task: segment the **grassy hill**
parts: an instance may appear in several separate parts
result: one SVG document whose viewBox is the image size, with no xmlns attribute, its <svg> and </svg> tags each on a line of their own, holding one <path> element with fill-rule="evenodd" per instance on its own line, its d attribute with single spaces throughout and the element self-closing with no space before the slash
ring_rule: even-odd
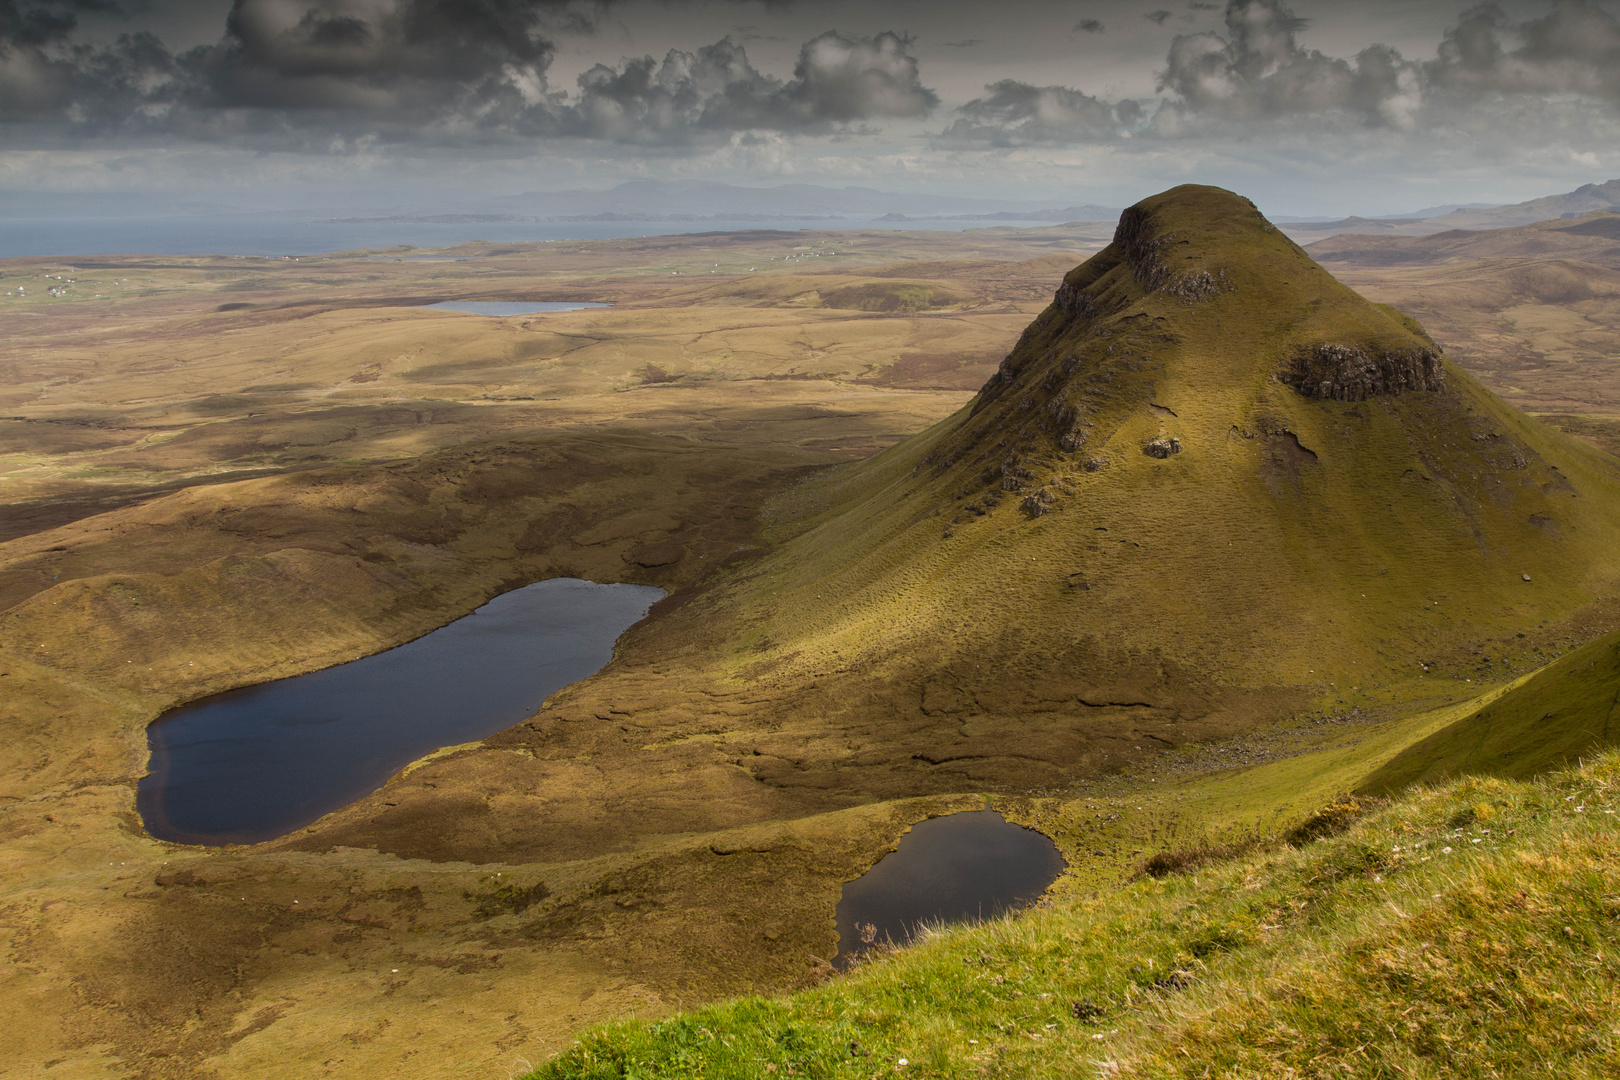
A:
<svg viewBox="0 0 1620 1080">
<path fill-rule="evenodd" d="M 826 510 L 716 601 L 740 610 L 749 630 L 732 641 L 737 673 L 777 680 L 823 678 L 830 661 L 913 686 L 925 714 L 1029 713 L 1038 701 L 1075 720 L 1110 702 L 1142 702 L 1156 720 L 1248 722 L 1342 687 L 1403 684 L 1423 674 L 1410 657 L 1575 608 L 1614 582 L 1614 463 L 1517 415 L 1448 364 L 1414 323 L 1343 288 L 1239 198 L 1218 190 L 1182 188 L 1141 204 L 1135 243 L 1118 243 L 1072 273 L 972 407 L 825 487 Z M 1324 386 L 1313 364 L 1379 368 L 1366 387 Z M 1396 373 L 1402 356 L 1433 374 Z"/>
<path fill-rule="evenodd" d="M 1183 186 L 1127 212 L 1114 244 L 1072 272 L 973 404 L 890 451 L 796 487 L 769 507 L 771 547 L 723 574 L 705 592 L 676 597 L 623 643 L 615 666 L 553 698 L 529 723 L 416 770 L 292 842 L 302 847 L 361 846 L 439 860 L 550 859 L 632 848 L 654 836 L 746 827 L 890 799 L 978 791 L 1026 792 L 1142 766 L 1192 743 L 1234 736 L 1307 711 L 1404 710 L 1473 697 L 1487 655 L 1490 676 L 1533 668 L 1560 622 L 1615 592 L 1620 575 L 1620 490 L 1615 459 L 1515 412 L 1441 357 L 1417 324 L 1344 288 L 1241 198 L 1220 189 Z"/>
</svg>

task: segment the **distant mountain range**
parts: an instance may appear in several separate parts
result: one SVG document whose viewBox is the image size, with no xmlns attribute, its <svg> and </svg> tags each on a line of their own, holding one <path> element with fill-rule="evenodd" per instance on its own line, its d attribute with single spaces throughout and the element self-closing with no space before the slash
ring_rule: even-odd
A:
<svg viewBox="0 0 1620 1080">
<path fill-rule="evenodd" d="M 1600 184 L 1587 184 L 1571 192 L 1538 198 L 1515 204 L 1492 206 L 1479 204 L 1456 207 L 1435 207 L 1415 214 L 1376 218 L 1352 217 L 1328 221 L 1297 220 L 1278 223 L 1280 228 L 1300 243 L 1309 243 L 1340 234 L 1359 234 L 1401 236 L 1424 236 L 1454 230 L 1476 230 L 1510 228 L 1551 220 L 1570 219 L 1601 211 L 1620 212 L 1620 178 Z"/>
<path fill-rule="evenodd" d="M 598 190 L 584 189 L 530 193 L 487 200 L 474 213 L 397 213 L 385 216 L 329 218 L 335 224 L 466 224 L 512 222 L 587 222 L 712 223 L 721 228 L 742 223 L 794 223 L 832 229 L 873 224 L 896 227 L 942 221 L 1000 223 L 1115 222 L 1121 209 L 1093 204 L 1059 206 L 1031 201 L 902 193 L 855 186 L 837 188 L 808 184 L 749 187 L 714 182 L 642 180 Z M 1596 211 L 1620 211 L 1620 179 L 1515 204 L 1442 204 L 1407 213 L 1374 218 L 1355 216 L 1331 220 L 1276 217 L 1280 229 L 1305 245 L 1342 234 L 1401 237 L 1424 236 L 1452 230 L 1497 229 L 1581 216 Z"/>
<path fill-rule="evenodd" d="M 1597 211 L 1620 211 L 1620 178 L 1600 184 L 1588 184 L 1568 193 L 1539 198 L 1516 204 L 1485 209 L 1462 209 L 1430 219 L 1436 224 L 1452 229 L 1502 228 L 1529 224 L 1540 221 L 1579 217 Z"/>
<path fill-rule="evenodd" d="M 1346 232 L 1310 245 L 1307 252 L 1323 263 L 1344 263 L 1369 266 L 1397 266 L 1483 258 L 1573 261 L 1620 270 L 1620 213 L 1598 212 L 1498 228 L 1442 231 L 1423 236 L 1362 235 Z M 1529 276 L 1521 275 L 1514 281 L 1527 289 L 1532 283 Z M 1573 271 L 1567 265 L 1556 273 L 1566 276 Z M 1584 287 L 1576 299 L 1586 298 Z M 1567 302 L 1568 297 L 1545 302 Z"/>
</svg>

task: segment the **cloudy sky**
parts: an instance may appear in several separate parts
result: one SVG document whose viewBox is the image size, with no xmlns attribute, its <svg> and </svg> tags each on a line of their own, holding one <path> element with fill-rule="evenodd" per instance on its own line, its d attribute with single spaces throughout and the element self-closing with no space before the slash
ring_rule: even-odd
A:
<svg viewBox="0 0 1620 1080">
<path fill-rule="evenodd" d="M 1439 203 L 1514 201 L 1620 175 L 1620 0 L 1550 0 L 1472 4 L 1443 0 L 1069 0 L 7 0 L 0 0 L 0 193 L 188 192 L 247 201 L 319 200 L 369 192 L 381 203 L 462 205 L 483 197 L 656 178 L 694 178 L 758 185 L 803 182 L 1053 202 L 1122 204 L 1186 179 L 1217 183 L 1252 194 L 1274 213 L 1397 212 Z"/>
</svg>

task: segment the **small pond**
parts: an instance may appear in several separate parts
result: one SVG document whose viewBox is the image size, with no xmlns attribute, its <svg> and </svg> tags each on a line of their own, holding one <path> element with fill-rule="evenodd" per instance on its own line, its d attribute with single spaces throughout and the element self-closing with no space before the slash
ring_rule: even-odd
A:
<svg viewBox="0 0 1620 1080">
<path fill-rule="evenodd" d="M 604 303 L 570 302 L 504 301 L 446 301 L 421 306 L 426 310 L 448 311 L 495 317 L 507 317 L 556 312 L 570 311 L 612 306 Z"/>
<path fill-rule="evenodd" d="M 839 945 L 836 964 L 845 968 L 870 947 L 888 942 L 903 944 L 923 925 L 980 921 L 1023 907 L 1038 898 L 1067 866 L 1052 840 L 1041 833 L 1006 821 L 998 812 L 987 810 L 958 813 L 919 822 L 902 838 L 899 845 L 861 877 L 844 885 L 836 916 Z"/>
<path fill-rule="evenodd" d="M 598 670 L 611 658 L 616 639 L 665 594 L 656 587 L 554 578 L 503 594 L 467 616 L 397 648 L 334 667 L 223 693 L 169 711 L 149 726 L 150 772 L 139 784 L 137 805 L 149 833 L 163 840 L 195 844 L 252 843 L 284 835 L 375 790 L 404 765 L 438 748 L 481 739 L 524 720 L 553 692 Z"/>
</svg>

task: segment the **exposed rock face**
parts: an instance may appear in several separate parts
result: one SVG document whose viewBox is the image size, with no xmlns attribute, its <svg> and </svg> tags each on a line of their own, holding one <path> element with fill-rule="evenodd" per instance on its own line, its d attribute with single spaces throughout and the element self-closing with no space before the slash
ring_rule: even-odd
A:
<svg viewBox="0 0 1620 1080">
<path fill-rule="evenodd" d="M 1172 278 L 1162 287 L 1162 291 L 1191 303 L 1207 300 L 1226 292 L 1234 291 L 1224 269 L 1213 272 L 1202 270 Z"/>
<path fill-rule="evenodd" d="M 1178 243 L 1177 234 L 1156 231 L 1150 211 L 1136 205 L 1122 213 L 1114 238 L 1114 245 L 1120 250 L 1138 282 L 1149 292 L 1162 292 L 1192 303 L 1213 298 L 1234 289 L 1224 269 L 1213 271 L 1202 269 L 1179 275 L 1173 273 L 1160 256 L 1164 251 Z M 1078 294 L 1072 304 L 1064 304 L 1062 288 L 1056 297 L 1059 305 L 1076 314 L 1089 313 L 1079 310 L 1088 297 Z"/>
<path fill-rule="evenodd" d="M 1084 283 L 1065 281 L 1054 293 L 1054 304 L 1063 311 L 1072 316 L 1084 318 L 1098 313 L 1099 309 L 1092 297 L 1086 292 Z"/>
<path fill-rule="evenodd" d="M 1148 291 L 1153 291 L 1163 284 L 1169 275 L 1168 269 L 1159 258 L 1160 252 L 1174 240 L 1169 234 L 1157 234 L 1151 226 L 1151 213 L 1141 206 L 1134 206 L 1124 211 L 1117 226 L 1113 242 L 1123 255 L 1137 281 Z"/>
<path fill-rule="evenodd" d="M 1441 357 L 1436 350 L 1421 348 L 1376 353 L 1361 345 L 1320 344 L 1297 352 L 1280 375 L 1282 381 L 1307 397 L 1326 400 L 1359 401 L 1385 394 L 1397 394 L 1408 390 L 1429 391 L 1441 389 L 1444 383 Z"/>
</svg>

